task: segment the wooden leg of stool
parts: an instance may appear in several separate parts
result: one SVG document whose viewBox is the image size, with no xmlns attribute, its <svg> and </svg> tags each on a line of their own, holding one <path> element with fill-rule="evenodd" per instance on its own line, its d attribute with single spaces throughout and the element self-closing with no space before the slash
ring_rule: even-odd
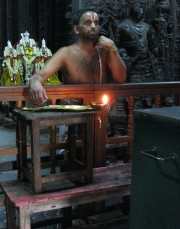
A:
<svg viewBox="0 0 180 229">
<path fill-rule="evenodd" d="M 76 157 L 76 126 L 68 126 L 68 145 L 69 153 L 68 158 L 70 162 L 70 166 L 69 168 L 71 171 L 74 167 L 74 161 Z"/>
<path fill-rule="evenodd" d="M 8 197 L 6 195 L 5 203 L 6 201 L 6 211 L 7 227 L 9 229 L 15 229 L 16 227 L 16 210 L 14 204 L 10 201 Z"/>
<path fill-rule="evenodd" d="M 86 135 L 84 140 L 85 140 L 84 146 L 85 148 L 85 163 L 87 170 L 88 173 L 86 177 L 85 178 L 85 183 L 88 184 L 92 183 L 93 179 L 93 138 L 92 133 L 93 119 L 90 117 L 88 117 L 87 124 L 85 126 L 85 132 L 84 130 L 85 135 Z"/>
<path fill-rule="evenodd" d="M 29 211 L 25 208 L 21 207 L 19 210 L 19 217 L 18 221 L 19 219 L 19 224 L 18 229 L 31 229 L 30 215 Z"/>
</svg>

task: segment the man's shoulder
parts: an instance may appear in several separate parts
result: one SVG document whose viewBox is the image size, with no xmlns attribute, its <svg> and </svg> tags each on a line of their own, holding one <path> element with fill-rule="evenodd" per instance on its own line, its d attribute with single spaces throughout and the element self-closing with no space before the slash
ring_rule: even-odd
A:
<svg viewBox="0 0 180 229">
<path fill-rule="evenodd" d="M 70 46 L 66 46 L 59 48 L 58 52 L 68 52 L 70 50 Z"/>
<path fill-rule="evenodd" d="M 73 52 L 71 51 L 75 51 L 77 48 L 77 46 L 73 44 L 71 45 L 62 47 L 57 51 L 65 54 L 69 54 Z"/>
<path fill-rule="evenodd" d="M 65 57 L 69 56 L 70 56 L 70 55 L 72 51 L 71 52 L 72 48 L 69 46 L 65 46 L 60 48 L 59 47 L 59 51 L 58 49 L 57 52 L 55 54 L 56 57 L 64 59 L 68 59 Z"/>
</svg>

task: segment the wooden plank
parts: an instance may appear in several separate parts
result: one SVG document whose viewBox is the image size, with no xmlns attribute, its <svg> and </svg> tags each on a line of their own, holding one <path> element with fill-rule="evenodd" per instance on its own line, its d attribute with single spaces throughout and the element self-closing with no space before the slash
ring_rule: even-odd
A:
<svg viewBox="0 0 180 229">
<path fill-rule="evenodd" d="M 129 216 L 124 216 L 116 218 L 115 218 L 108 220 L 103 220 L 102 222 L 98 222 L 90 224 L 86 224 L 82 226 L 76 227 L 78 229 L 102 229 L 107 228 L 114 227 L 118 225 L 122 225 L 122 229 L 124 228 L 123 225 L 125 225 L 126 226 L 125 228 L 127 229 L 127 226 L 129 223 Z M 66 228 L 69 229 L 74 229 L 74 227 L 68 227 L 70 228 Z"/>
<path fill-rule="evenodd" d="M 13 168 L 14 166 L 14 165 L 12 161 L 8 162 L 1 162 L 0 165 L 0 172 L 11 171 L 15 168 Z"/>
<path fill-rule="evenodd" d="M 4 194 L 0 194 L 0 206 L 4 206 L 5 204 L 5 198 Z"/>
<path fill-rule="evenodd" d="M 13 155 L 17 155 L 17 147 L 2 147 L 4 148 L 0 148 L 0 156 Z"/>
<path fill-rule="evenodd" d="M 125 136 L 110 137 L 106 138 L 106 144 L 117 144 L 125 142 L 128 142 L 132 140 L 132 137 L 131 137 L 127 135 Z"/>
<path fill-rule="evenodd" d="M 56 161 L 53 161 L 41 162 L 41 169 L 50 168 L 51 166 L 60 167 L 62 166 L 63 167 L 69 166 L 69 160 L 58 160 L 56 157 Z"/>
<path fill-rule="evenodd" d="M 69 189 L 66 188 L 72 183 L 64 183 L 59 182 L 59 188 L 63 191 L 57 192 L 49 193 L 51 189 L 53 184 L 47 184 L 46 188 L 42 190 L 48 192 L 48 193 L 40 194 L 34 194 L 32 190 L 31 183 L 27 182 L 23 183 L 23 182 L 14 181 L 10 182 L 2 182 L 1 185 L 2 189 L 7 193 L 10 199 L 14 202 L 17 207 L 24 206 L 28 205 L 32 203 L 38 208 L 38 203 L 43 203 L 46 205 L 47 200 L 49 200 L 57 206 L 61 208 L 57 202 L 59 200 L 64 207 L 67 205 L 73 205 L 91 202 L 95 202 L 100 200 L 107 199 L 113 197 L 117 195 L 130 195 L 131 190 L 130 186 L 131 182 L 131 164 L 121 164 L 123 165 L 118 165 L 100 168 L 99 168 L 93 170 L 94 174 L 93 183 L 88 185 L 79 186 Z M 43 206 L 42 209 L 47 207 Z M 66 203 L 66 199 L 68 200 Z"/>
<path fill-rule="evenodd" d="M 68 144 L 65 142 L 61 143 L 59 143 L 51 145 L 47 144 L 44 144 L 40 146 L 40 151 L 43 152 L 44 152 L 52 150 L 66 149 L 68 148 Z M 0 148 L 0 156 L 12 155 L 16 155 L 18 152 L 17 147 L 9 147 L 7 148 L 3 147 L 5 148 Z M 76 144 L 77 149 L 78 147 L 82 147 L 82 140 L 78 140 L 77 139 Z M 27 152 L 29 153 L 31 152 L 31 148 L 29 145 L 27 148 Z"/>
<path fill-rule="evenodd" d="M 41 182 L 43 183 L 57 181 L 55 180 L 59 181 L 57 180 L 61 181 L 67 179 L 71 179 L 76 178 L 78 177 L 87 175 L 87 170 L 83 169 L 84 170 L 80 169 L 82 170 L 74 170 L 66 172 L 63 172 L 59 174 L 51 174 L 46 177 L 47 176 L 41 177 Z"/>
</svg>

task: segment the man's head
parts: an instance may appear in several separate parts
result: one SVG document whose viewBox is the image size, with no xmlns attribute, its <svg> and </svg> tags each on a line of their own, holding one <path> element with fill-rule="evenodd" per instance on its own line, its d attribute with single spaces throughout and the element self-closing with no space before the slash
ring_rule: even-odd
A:
<svg viewBox="0 0 180 229">
<path fill-rule="evenodd" d="M 79 35 L 82 38 L 88 40 L 94 40 L 97 38 L 99 30 L 99 17 L 97 13 L 94 10 L 90 9 L 81 9 L 83 10 L 79 10 L 75 16 L 73 22 L 74 20 L 74 29 L 75 33 Z"/>
<path fill-rule="evenodd" d="M 78 25 L 81 17 L 84 13 L 89 12 L 93 12 L 97 14 L 98 16 L 98 14 L 94 9 L 90 8 L 84 8 L 86 9 L 82 9 L 78 10 L 73 19 L 73 23 L 74 25 Z"/>
</svg>

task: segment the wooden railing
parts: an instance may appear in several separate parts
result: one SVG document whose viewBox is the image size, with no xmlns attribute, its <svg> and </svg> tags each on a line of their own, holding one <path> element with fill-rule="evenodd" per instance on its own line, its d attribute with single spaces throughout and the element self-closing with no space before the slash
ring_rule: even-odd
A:
<svg viewBox="0 0 180 229">
<path fill-rule="evenodd" d="M 175 105 L 178 105 L 180 90 L 180 82 L 161 82 L 159 83 L 123 84 L 89 85 L 72 85 L 50 86 L 45 86 L 47 94 L 51 104 L 56 104 L 59 99 L 76 98 L 83 98 L 83 105 L 88 105 L 92 102 L 102 102 L 102 98 L 105 93 L 108 97 L 110 102 L 117 97 L 128 97 L 128 131 L 126 136 L 113 137 L 109 138 L 106 137 L 106 110 L 105 108 L 100 111 L 95 119 L 95 161 L 94 166 L 97 167 L 105 165 L 106 144 L 117 144 L 123 142 L 128 142 L 128 163 L 131 159 L 132 147 L 132 138 L 133 118 L 134 100 L 134 96 L 152 95 L 155 97 L 155 101 L 156 107 L 159 107 L 162 94 L 163 95 L 172 94 L 176 96 L 177 100 Z M 0 87 L 0 101 L 12 101 L 16 102 L 16 108 L 22 108 L 25 101 L 30 100 L 29 93 L 29 88 L 26 86 L 19 86 L 15 87 Z M 13 148 L 0 148 L 0 156 L 8 155 L 13 154 L 17 154 L 17 148 L 15 147 Z M 100 118 L 102 122 L 102 126 L 100 131 L 98 130 L 99 120 Z M 42 148 L 43 151 L 43 145 Z"/>
<path fill-rule="evenodd" d="M 71 85 L 49 86 L 45 86 L 46 91 L 48 95 L 51 100 L 55 99 L 74 98 L 76 95 L 76 98 L 85 98 L 89 100 L 93 99 L 99 99 L 99 97 L 105 93 L 110 97 L 125 96 L 129 96 L 152 95 L 176 94 L 179 94 L 180 90 L 180 81 L 175 81 L 171 82 L 147 83 L 138 83 L 118 84 L 114 84 L 92 85 Z M 27 100 L 30 100 L 29 94 L 29 90 L 27 86 L 18 86 L 14 87 L 0 87 L 0 101 L 15 101 L 19 102 Z M 90 96 L 90 98 L 87 97 Z"/>
<path fill-rule="evenodd" d="M 155 106 L 159 108 L 162 95 L 172 94 L 176 97 L 175 105 L 179 105 L 180 82 L 163 82 L 159 83 L 152 83 L 130 84 L 126 84 L 90 85 L 72 85 L 50 86 L 45 86 L 47 94 L 51 104 L 56 104 L 60 99 L 75 98 L 83 98 L 83 105 L 88 105 L 92 102 L 102 102 L 102 98 L 105 93 L 108 97 L 110 102 L 117 97 L 124 97 L 128 98 L 128 130 L 126 136 L 112 137 L 106 137 L 106 105 L 102 110 L 98 111 L 96 118 L 95 116 L 94 137 L 95 141 L 94 148 L 94 167 L 99 167 L 105 165 L 106 153 L 106 144 L 116 144 L 124 142 L 128 142 L 127 153 L 127 162 L 131 162 L 132 147 L 133 127 L 133 121 L 134 99 L 135 96 L 152 95 L 155 97 Z M 0 87 L 0 101 L 12 101 L 16 103 L 16 108 L 22 108 L 26 101 L 30 100 L 29 94 L 29 90 L 27 86 L 19 86 L 15 87 Z M 5 148 L 0 146 L 0 156 L 11 155 L 17 154 L 17 148 L 15 142 L 15 146 L 11 148 Z M 42 145 L 40 150 L 53 150 L 51 145 L 46 146 Z M 0 202 L 0 206 L 4 206 L 4 201 L 3 198 Z M 99 118 L 102 122 L 101 130 L 99 128 Z M 30 151 L 30 146 L 28 150 Z"/>
</svg>

